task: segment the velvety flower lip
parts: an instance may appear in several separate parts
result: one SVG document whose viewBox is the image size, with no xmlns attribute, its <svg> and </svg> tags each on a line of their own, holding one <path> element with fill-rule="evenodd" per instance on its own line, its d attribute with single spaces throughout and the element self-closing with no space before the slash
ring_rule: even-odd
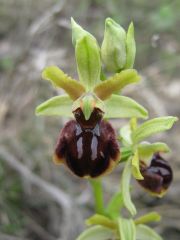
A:
<svg viewBox="0 0 180 240">
<path fill-rule="evenodd" d="M 81 109 L 79 109 L 74 113 L 76 120 L 68 121 L 60 133 L 55 150 L 54 159 L 55 163 L 62 163 L 66 165 L 76 176 L 83 177 L 89 177 L 94 178 L 110 173 L 118 163 L 120 154 L 119 146 L 116 137 L 115 132 L 110 123 L 106 121 L 102 120 L 102 113 L 99 109 L 95 108 L 93 111 L 89 120 L 85 120 L 84 116 Z"/>
<path fill-rule="evenodd" d="M 154 195 L 158 196 L 162 197 L 161 196 L 165 194 L 165 193 L 169 187 L 173 179 L 173 173 L 171 168 L 169 164 L 166 160 L 161 157 L 159 153 L 155 154 L 154 154 L 153 158 L 152 158 L 149 166 L 147 166 L 142 160 L 140 164 L 140 169 L 141 173 L 144 178 L 143 180 L 138 180 L 138 181 L 142 187 L 146 189 L 146 190 Z"/>
</svg>

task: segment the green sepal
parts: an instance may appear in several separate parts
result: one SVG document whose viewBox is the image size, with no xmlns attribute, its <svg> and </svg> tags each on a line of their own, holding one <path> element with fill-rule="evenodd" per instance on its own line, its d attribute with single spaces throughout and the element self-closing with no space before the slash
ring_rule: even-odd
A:
<svg viewBox="0 0 180 240">
<path fill-rule="evenodd" d="M 138 150 L 140 158 L 141 159 L 146 162 L 147 161 L 151 159 L 153 155 L 153 154 L 158 153 L 162 153 L 160 152 L 165 153 L 170 152 L 170 150 L 168 146 L 167 145 L 167 144 L 161 142 L 151 143 L 153 144 L 146 142 L 142 142 L 142 143 L 138 145 Z"/>
<path fill-rule="evenodd" d="M 119 231 L 119 235 L 121 240 L 136 240 L 136 228 L 133 220 L 131 219 L 120 218 L 118 219 Z"/>
<path fill-rule="evenodd" d="M 113 72 L 117 72 L 121 70 L 124 66 L 126 62 L 126 33 L 124 29 L 118 24 L 113 20 L 111 18 L 107 18 L 105 22 L 105 28 L 104 37 L 101 48 L 101 54 L 102 60 L 107 70 Z"/>
<path fill-rule="evenodd" d="M 125 167 L 122 174 L 121 184 L 121 188 L 123 199 L 124 206 L 126 207 L 131 214 L 132 215 L 134 216 L 136 213 L 137 212 L 135 207 L 131 199 L 130 190 L 131 171 L 131 159 L 130 159 L 126 162 Z"/>
<path fill-rule="evenodd" d="M 97 214 L 94 215 L 86 220 L 86 224 L 89 225 L 99 225 L 112 229 L 116 229 L 117 227 L 117 223 L 109 218 L 103 215 Z"/>
<path fill-rule="evenodd" d="M 148 117 L 148 113 L 146 109 L 142 106 L 132 99 L 127 97 L 113 94 L 110 98 L 104 101 L 106 111 L 105 112 L 105 118 L 131 118 L 133 117 L 145 119 Z"/>
<path fill-rule="evenodd" d="M 78 73 L 80 81 L 81 82 L 86 86 L 87 90 L 92 90 L 96 84 L 100 81 L 101 65 L 99 47 L 96 40 L 90 36 L 89 35 L 85 35 L 84 37 L 80 39 L 76 42 L 75 51 L 77 65 Z"/>
<path fill-rule="evenodd" d="M 121 192 L 117 192 L 112 198 L 108 204 L 107 209 L 106 207 L 106 212 L 108 216 L 109 216 L 113 219 L 115 219 L 119 216 L 119 212 L 121 208 L 122 208 L 124 203 L 123 202 L 123 197 Z"/>
<path fill-rule="evenodd" d="M 140 240 L 163 240 L 161 236 L 154 231 L 154 230 L 147 226 L 142 224 L 138 225 L 137 224 L 136 229 L 137 239 Z"/>
<path fill-rule="evenodd" d="M 111 230 L 108 228 L 101 226 L 94 226 L 92 227 L 91 227 L 82 232 L 79 237 L 76 238 L 76 240 L 105 240 L 113 239 L 115 236 L 115 232 Z"/>
<path fill-rule="evenodd" d="M 85 91 L 85 89 L 83 85 L 79 82 L 73 79 L 67 75 L 60 69 L 56 66 L 49 66 L 44 69 L 42 73 L 42 77 L 43 79 L 51 81 L 52 84 L 56 87 L 62 88 L 70 97 L 71 99 L 75 100 L 81 96 Z"/>
<path fill-rule="evenodd" d="M 143 180 L 144 178 L 141 173 L 140 171 L 140 167 L 139 158 L 138 150 L 136 150 L 133 157 L 132 158 L 132 173 L 135 179 L 139 180 Z"/>
<path fill-rule="evenodd" d="M 103 101 L 102 101 L 92 93 L 87 93 L 83 95 L 80 98 L 73 102 L 72 111 L 74 111 L 78 108 L 81 108 L 86 120 L 88 120 L 90 118 L 91 114 L 95 107 L 96 108 L 100 109 L 103 112 L 105 112 L 105 106 Z"/>
<path fill-rule="evenodd" d="M 136 51 L 136 45 L 134 37 L 134 26 L 132 22 L 129 26 L 127 33 L 126 42 L 126 63 L 124 67 L 124 69 L 128 69 L 133 68 L 134 63 L 135 59 Z"/>
<path fill-rule="evenodd" d="M 83 29 L 80 25 L 76 23 L 74 19 L 71 16 L 71 20 L 72 36 L 72 42 L 74 46 L 75 47 L 78 40 L 82 39 L 84 36 L 88 36 L 95 40 L 96 40 L 94 36 L 87 31 Z"/>
<path fill-rule="evenodd" d="M 170 129 L 177 120 L 177 118 L 176 117 L 168 116 L 167 117 L 163 117 L 155 118 L 151 120 L 145 122 L 141 125 L 135 130 L 134 130 L 132 134 L 132 138 L 134 143 L 137 143 L 152 135 L 156 133 L 162 132 L 167 130 Z"/>
<path fill-rule="evenodd" d="M 144 215 L 139 217 L 140 218 L 135 219 L 134 221 L 136 225 L 140 224 L 144 224 L 152 222 L 159 222 L 161 220 L 161 216 L 156 212 L 151 212 L 149 213 Z"/>
<path fill-rule="evenodd" d="M 60 116 L 73 117 L 72 110 L 72 106 L 73 102 L 69 96 L 67 95 L 63 95 L 59 96 L 53 97 L 36 107 L 36 115 L 41 116 L 39 115 L 54 116 L 52 115 Z"/>
<path fill-rule="evenodd" d="M 133 83 L 137 83 L 140 81 L 140 77 L 135 69 L 128 69 L 123 71 L 122 71 L 119 73 L 117 73 L 108 79 L 96 85 L 93 91 L 95 92 L 95 93 L 100 99 L 105 100 L 109 98 L 112 94 L 118 91 L 119 91 L 126 86 Z"/>
</svg>

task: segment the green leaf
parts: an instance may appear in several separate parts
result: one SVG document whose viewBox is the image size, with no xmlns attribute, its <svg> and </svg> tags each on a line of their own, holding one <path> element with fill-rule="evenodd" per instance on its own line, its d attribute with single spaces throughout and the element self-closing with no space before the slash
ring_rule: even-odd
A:
<svg viewBox="0 0 180 240">
<path fill-rule="evenodd" d="M 134 37 L 134 26 L 132 22 L 129 26 L 127 33 L 126 42 L 126 55 L 127 53 L 126 59 L 126 63 L 124 68 L 126 69 L 133 68 L 134 63 L 135 59 L 136 51 L 136 45 Z"/>
<path fill-rule="evenodd" d="M 101 225 L 108 228 L 112 229 L 116 229 L 117 228 L 117 224 L 114 221 L 103 215 L 97 214 L 94 215 L 86 220 L 86 224 L 89 225 Z"/>
<path fill-rule="evenodd" d="M 120 136 L 123 142 L 123 145 L 128 146 L 132 145 L 131 133 L 132 133 L 130 125 L 126 125 L 121 128 L 119 134 L 120 132 Z"/>
<path fill-rule="evenodd" d="M 102 41 L 101 54 L 102 60 L 107 70 L 113 72 L 117 72 L 124 67 L 124 66 L 126 62 L 126 33 L 124 29 L 118 24 L 113 20 L 111 18 L 107 18 L 105 22 L 105 29 L 103 43 Z"/>
<path fill-rule="evenodd" d="M 119 91 L 126 86 L 133 83 L 137 83 L 140 81 L 140 77 L 135 69 L 128 69 L 123 71 L 122 71 L 119 73 L 117 73 L 108 79 L 96 85 L 94 89 L 95 94 L 101 99 L 104 100 L 108 99 L 113 93 Z"/>
<path fill-rule="evenodd" d="M 86 34 L 82 39 L 78 40 L 76 44 L 75 51 L 77 66 L 80 81 L 86 86 L 88 90 L 92 90 L 96 84 L 100 81 L 101 65 L 99 47 L 96 40 L 90 36 Z"/>
<path fill-rule="evenodd" d="M 136 226 L 137 240 L 163 240 L 160 235 L 157 234 L 154 230 L 147 226 L 142 224 Z"/>
<path fill-rule="evenodd" d="M 125 206 L 129 211 L 132 214 L 130 215 L 135 215 L 136 213 L 136 209 L 132 201 L 131 202 L 130 188 L 131 172 L 131 159 L 129 159 L 126 163 L 125 167 L 122 174 L 121 184 L 121 188 L 122 192 L 123 200 Z"/>
<path fill-rule="evenodd" d="M 38 106 L 37 105 L 36 111 L 36 115 L 45 115 L 49 116 L 54 115 L 60 116 L 73 117 L 72 110 L 72 106 L 73 102 L 68 95 L 60 95 L 62 96 L 57 96 L 49 99 Z"/>
<path fill-rule="evenodd" d="M 51 81 L 54 86 L 62 88 L 73 100 L 75 100 L 81 96 L 85 91 L 85 89 L 83 85 L 77 81 L 71 78 L 67 75 L 61 70 L 56 66 L 49 66 L 44 69 L 42 73 L 42 77 L 43 79 Z"/>
<path fill-rule="evenodd" d="M 144 178 L 141 173 L 140 170 L 140 166 L 139 159 L 138 150 L 136 150 L 133 157 L 132 158 L 132 173 L 135 179 L 136 178 L 138 180 L 143 180 Z"/>
<path fill-rule="evenodd" d="M 143 161 L 147 161 L 152 158 L 153 154 L 158 152 L 159 153 L 161 152 L 166 153 L 170 151 L 169 146 L 168 148 L 167 144 L 161 142 L 151 143 L 153 144 L 146 142 L 142 143 L 138 145 L 138 150 L 140 158 L 141 159 L 143 159 Z"/>
<path fill-rule="evenodd" d="M 105 227 L 101 226 L 94 226 L 92 227 L 87 229 L 83 232 L 82 232 L 78 238 L 75 239 L 77 240 L 106 240 L 113 239 L 115 235 L 115 233 L 111 230 Z"/>
<path fill-rule="evenodd" d="M 119 218 L 118 220 L 119 230 L 119 235 L 121 240 L 136 240 L 136 228 L 134 223 L 132 219 Z"/>
<path fill-rule="evenodd" d="M 122 208 L 124 203 L 123 202 L 123 197 L 121 192 L 117 192 L 112 198 L 109 203 L 106 209 L 106 213 L 113 218 L 117 218 L 115 217 L 119 216 L 119 212 L 121 208 Z"/>
<path fill-rule="evenodd" d="M 151 120 L 147 121 L 137 128 L 132 134 L 132 138 L 134 143 L 137 143 L 150 136 L 156 133 L 162 132 L 171 128 L 175 121 L 177 121 L 177 119 L 176 117 L 168 116 L 167 117 L 163 117 L 155 118 Z"/>
<path fill-rule="evenodd" d="M 139 224 L 145 224 L 151 222 L 157 222 L 161 220 L 161 216 L 156 212 L 151 212 L 147 214 L 139 217 L 140 218 L 135 219 L 134 221 L 136 225 Z"/>
<path fill-rule="evenodd" d="M 123 96 L 115 95 L 113 94 L 110 98 L 105 101 L 104 102 L 106 111 L 105 112 L 105 118 L 131 118 L 133 117 L 146 119 L 148 117 L 148 113 L 147 110 L 135 101 L 133 99 Z"/>
</svg>

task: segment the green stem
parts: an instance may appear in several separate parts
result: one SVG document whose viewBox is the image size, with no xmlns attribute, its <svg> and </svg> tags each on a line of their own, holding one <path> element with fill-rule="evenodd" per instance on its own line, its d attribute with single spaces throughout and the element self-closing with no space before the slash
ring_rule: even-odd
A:
<svg viewBox="0 0 180 240">
<path fill-rule="evenodd" d="M 105 213 L 104 212 L 104 207 L 103 192 L 102 183 L 100 179 L 91 179 L 90 181 L 93 192 L 95 204 L 95 207 L 96 213 L 101 214 Z"/>
</svg>

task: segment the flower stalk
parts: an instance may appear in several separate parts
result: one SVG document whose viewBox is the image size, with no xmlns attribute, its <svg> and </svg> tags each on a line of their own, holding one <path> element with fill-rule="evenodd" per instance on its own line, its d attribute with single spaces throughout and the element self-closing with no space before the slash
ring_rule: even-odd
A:
<svg viewBox="0 0 180 240">
<path fill-rule="evenodd" d="M 89 181 L 91 185 L 94 198 L 95 208 L 95 212 L 99 214 L 104 214 L 104 202 L 103 193 L 102 180 L 100 179 L 90 179 Z"/>
</svg>

